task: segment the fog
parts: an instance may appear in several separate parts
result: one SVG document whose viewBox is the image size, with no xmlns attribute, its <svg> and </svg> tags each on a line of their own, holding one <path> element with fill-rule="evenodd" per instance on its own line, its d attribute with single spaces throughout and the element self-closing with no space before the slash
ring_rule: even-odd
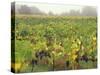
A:
<svg viewBox="0 0 100 75">
<path fill-rule="evenodd" d="M 97 8 L 94 6 L 82 6 L 74 5 L 60 4 L 56 4 L 42 3 L 28 3 L 22 2 L 18 2 L 16 3 L 12 3 L 11 8 L 12 8 L 12 12 L 15 11 L 15 14 L 19 14 L 30 15 L 50 15 L 57 16 L 55 15 L 62 16 L 97 16 Z M 15 8 L 14 6 L 15 4 Z"/>
</svg>

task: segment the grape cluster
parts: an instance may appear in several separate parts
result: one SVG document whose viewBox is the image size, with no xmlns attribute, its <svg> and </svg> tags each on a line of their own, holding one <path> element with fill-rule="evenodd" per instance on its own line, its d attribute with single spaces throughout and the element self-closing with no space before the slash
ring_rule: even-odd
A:
<svg viewBox="0 0 100 75">
<path fill-rule="evenodd" d="M 89 59 L 87 55 L 84 54 L 80 59 L 81 60 L 86 61 L 84 62 L 88 62 Z"/>
<path fill-rule="evenodd" d="M 39 52 L 36 52 L 35 54 L 36 58 L 42 59 L 43 57 L 47 57 L 51 58 L 51 57 L 50 53 L 44 50 L 43 50 Z"/>
</svg>

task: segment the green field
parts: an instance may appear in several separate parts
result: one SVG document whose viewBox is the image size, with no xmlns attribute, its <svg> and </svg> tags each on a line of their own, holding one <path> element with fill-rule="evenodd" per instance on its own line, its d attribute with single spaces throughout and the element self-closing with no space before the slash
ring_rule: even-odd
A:
<svg viewBox="0 0 100 75">
<path fill-rule="evenodd" d="M 15 37 L 14 34 L 11 39 L 12 39 L 13 42 L 15 39 L 15 49 L 14 51 L 12 47 L 12 55 L 15 54 L 15 59 L 16 60 L 12 59 L 12 69 L 16 72 L 37 72 L 50 71 L 67 70 L 86 69 L 96 68 L 97 66 L 97 17 L 70 16 L 28 16 L 16 15 L 15 20 L 15 32 L 13 28 L 12 30 L 12 34 L 15 33 Z M 12 29 L 14 26 L 14 24 L 12 24 Z M 14 19 L 12 16 L 12 20 Z M 13 56 L 12 57 L 13 59 Z"/>
</svg>

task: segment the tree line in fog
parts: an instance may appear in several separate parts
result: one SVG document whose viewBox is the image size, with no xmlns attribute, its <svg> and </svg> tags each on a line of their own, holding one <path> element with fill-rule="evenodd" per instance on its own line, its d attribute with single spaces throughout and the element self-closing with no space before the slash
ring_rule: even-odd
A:
<svg viewBox="0 0 100 75">
<path fill-rule="evenodd" d="M 51 11 L 50 11 L 47 13 L 46 13 L 42 11 L 38 8 L 35 6 L 30 7 L 26 5 L 21 5 L 16 7 L 16 12 L 15 10 L 15 6 L 13 3 L 11 6 L 11 12 L 14 13 L 14 10 L 16 14 L 20 14 L 31 15 L 44 15 L 57 16 L 55 15 L 62 16 L 97 16 L 97 9 L 93 7 L 89 6 L 84 6 L 81 11 L 81 12 L 78 10 L 74 10 L 72 9 L 68 12 L 64 12 L 60 14 L 55 14 Z"/>
</svg>

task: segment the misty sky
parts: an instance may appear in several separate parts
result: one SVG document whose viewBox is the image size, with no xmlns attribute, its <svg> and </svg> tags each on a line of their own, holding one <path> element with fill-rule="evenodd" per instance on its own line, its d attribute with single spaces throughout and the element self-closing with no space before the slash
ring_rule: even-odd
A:
<svg viewBox="0 0 100 75">
<path fill-rule="evenodd" d="M 31 7 L 34 6 L 38 7 L 40 10 L 47 13 L 51 11 L 52 12 L 55 14 L 61 14 L 59 13 L 69 12 L 71 10 L 76 10 L 77 11 L 78 9 L 80 12 L 83 7 L 83 6 L 74 5 L 60 4 L 56 4 L 42 3 L 37 3 L 31 2 L 33 3 L 29 2 L 16 2 L 16 5 L 27 5 Z"/>
</svg>

